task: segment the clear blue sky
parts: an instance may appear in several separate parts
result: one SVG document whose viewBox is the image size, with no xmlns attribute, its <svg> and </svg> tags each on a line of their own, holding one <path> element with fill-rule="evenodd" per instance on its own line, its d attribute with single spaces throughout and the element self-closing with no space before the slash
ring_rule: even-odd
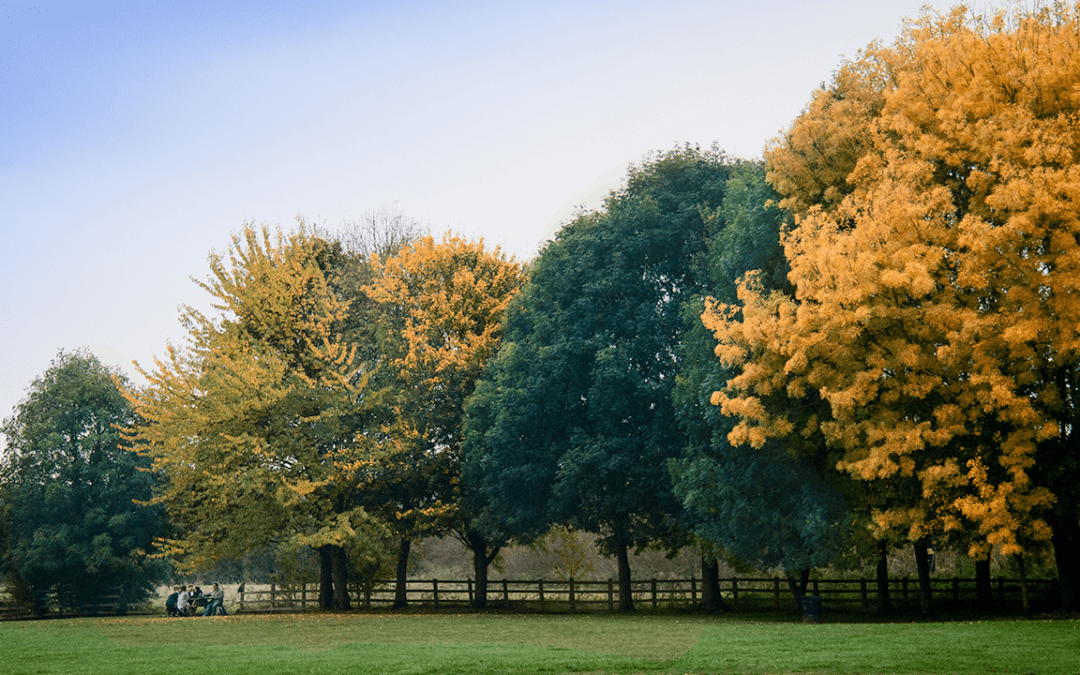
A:
<svg viewBox="0 0 1080 675">
<path fill-rule="evenodd" d="M 207 299 L 190 278 L 206 278 L 206 253 L 227 248 L 230 234 L 248 219 L 289 228 L 296 213 L 331 228 L 374 209 L 392 205 L 439 233 L 451 229 L 528 259 L 578 204 L 593 206 L 643 154 L 688 142 L 707 146 L 715 141 L 732 155 L 752 157 L 789 124 L 841 61 L 877 37 L 889 42 L 924 0 L 805 0 L 442 2 L 283 1 L 52 2 L 0 5 L 0 417 L 6 417 L 59 350 L 89 347 L 108 363 L 151 362 L 169 342 L 182 343 L 177 307 L 183 303 L 204 307 Z"/>
</svg>

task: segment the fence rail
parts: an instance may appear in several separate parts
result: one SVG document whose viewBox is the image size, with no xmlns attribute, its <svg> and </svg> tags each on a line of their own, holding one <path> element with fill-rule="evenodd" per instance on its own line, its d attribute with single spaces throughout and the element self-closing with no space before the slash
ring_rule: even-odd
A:
<svg viewBox="0 0 1080 675">
<path fill-rule="evenodd" d="M 568 612 L 614 610 L 620 601 L 616 580 L 504 580 L 489 580 L 487 588 L 488 606 L 531 611 Z M 314 584 L 243 586 L 226 597 L 226 609 L 242 613 L 307 611 L 319 607 L 319 587 Z M 633 580 L 631 597 L 638 608 L 672 609 L 693 607 L 702 600 L 703 582 L 698 578 Z M 720 591 L 728 604 L 734 607 L 780 607 L 792 602 L 785 578 L 722 578 Z M 438 608 L 469 607 L 477 591 L 474 580 L 408 579 L 406 586 L 407 603 Z M 872 608 L 878 599 L 874 580 L 811 579 L 806 592 L 821 597 L 823 605 Z M 83 600 L 77 607 L 63 605 L 56 593 L 44 593 L 38 598 L 41 611 L 49 615 L 123 614 L 135 608 L 127 606 L 117 589 L 109 589 L 100 596 Z M 384 579 L 367 585 L 354 585 L 348 590 L 352 606 L 365 609 L 391 607 L 395 600 L 395 582 Z M 931 589 L 934 600 L 974 603 L 977 599 L 976 580 L 964 578 L 931 578 Z M 1005 577 L 992 579 L 992 599 L 1000 611 L 1021 608 L 1021 581 Z M 894 603 L 918 602 L 918 580 L 900 578 L 889 580 L 890 597 Z M 1029 596 L 1052 601 L 1058 594 L 1057 580 L 1028 580 Z M 0 587 L 0 616 L 15 616 L 27 613 Z"/>
<path fill-rule="evenodd" d="M 63 600 L 56 591 L 41 591 L 35 595 L 36 613 L 40 615 L 77 615 L 81 616 L 94 615 L 113 615 L 126 614 L 132 608 L 129 602 L 121 593 L 117 587 L 95 596 L 81 598 L 76 602 Z M 23 615 L 30 613 L 28 609 L 19 605 L 6 589 L 0 588 L 0 616 Z"/>
<path fill-rule="evenodd" d="M 614 580 L 492 580 L 487 583 L 488 606 L 545 611 L 615 610 L 619 601 L 618 583 Z M 270 585 L 262 588 L 250 587 L 237 594 L 234 607 L 240 612 L 301 611 L 318 607 L 318 584 Z M 632 599 L 637 607 L 666 608 L 691 607 L 701 602 L 703 590 L 702 579 L 668 579 L 634 580 L 631 587 Z M 407 603 L 438 607 L 470 606 L 477 590 L 473 580 L 409 579 L 406 583 Z M 721 580 L 721 592 L 727 602 L 736 607 L 747 604 L 780 606 L 791 601 L 786 580 L 781 578 L 729 578 Z M 811 579 L 806 593 L 821 596 L 824 604 L 854 604 L 870 609 L 878 599 L 875 580 Z M 350 603 L 361 608 L 391 607 L 395 601 L 395 582 L 381 579 L 368 585 L 355 585 L 349 588 Z M 931 580 L 931 595 L 937 600 L 974 601 L 978 598 L 975 579 L 935 578 Z M 1021 588 L 1019 579 L 997 578 L 992 580 L 993 599 L 999 607 L 1020 606 Z M 901 578 L 888 581 L 892 602 L 914 602 L 918 600 L 918 580 Z M 1028 580 L 1029 593 L 1037 597 L 1052 597 L 1058 585 L 1055 580 Z"/>
</svg>

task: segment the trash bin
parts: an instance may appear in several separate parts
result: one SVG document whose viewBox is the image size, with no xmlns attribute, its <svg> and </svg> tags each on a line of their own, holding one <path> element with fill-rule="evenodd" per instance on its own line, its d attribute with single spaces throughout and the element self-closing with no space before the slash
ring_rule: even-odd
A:
<svg viewBox="0 0 1080 675">
<path fill-rule="evenodd" d="M 812 596 L 807 595 L 802 597 L 802 605 L 803 623 L 809 623 L 816 624 L 821 622 L 821 597 L 816 595 Z"/>
</svg>

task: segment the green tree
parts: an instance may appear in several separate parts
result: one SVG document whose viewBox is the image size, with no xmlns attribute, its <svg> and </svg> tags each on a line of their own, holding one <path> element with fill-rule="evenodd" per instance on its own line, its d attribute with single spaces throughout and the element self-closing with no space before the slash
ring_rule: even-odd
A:
<svg viewBox="0 0 1080 675">
<path fill-rule="evenodd" d="M 117 387 L 124 377 L 105 368 L 92 354 L 80 351 L 59 353 L 45 373 L 33 381 L 28 394 L 2 426 L 8 446 L 0 466 L 0 516 L 4 518 L 0 568 L 29 601 L 42 591 L 55 590 L 62 606 L 77 608 L 119 588 L 123 602 L 130 603 L 146 598 L 166 571 L 163 562 L 151 559 L 154 539 L 167 533 L 161 508 L 144 504 L 152 498 L 155 476 L 147 471 L 149 463 L 127 451 L 116 427 L 137 424 L 137 418 Z"/>
<path fill-rule="evenodd" d="M 823 478 L 831 473 L 826 456 L 816 453 L 793 453 L 778 442 L 761 449 L 729 444 L 727 436 L 736 422 L 710 403 L 713 392 L 724 387 L 734 372 L 715 359 L 716 340 L 700 321 L 706 303 L 702 294 L 688 300 L 683 309 L 686 328 L 679 374 L 673 395 L 688 442 L 681 457 L 671 462 L 675 491 L 686 510 L 686 518 L 693 531 L 744 562 L 762 568 L 784 567 L 796 602 L 800 602 L 810 568 L 830 562 L 843 546 L 850 510 L 842 495 Z M 700 261 L 710 297 L 736 302 L 737 282 L 751 271 L 770 288 L 786 290 L 786 262 L 779 242 L 784 213 L 776 204 L 778 196 L 767 183 L 763 162 L 738 162 L 726 186 L 723 205 L 709 214 L 708 251 Z"/>
<path fill-rule="evenodd" d="M 508 311 L 504 344 L 467 409 L 466 447 L 467 483 L 479 487 L 500 527 L 524 539 L 535 539 L 558 523 L 599 534 L 605 550 L 618 560 L 621 609 L 632 610 L 628 548 L 670 538 L 677 529 L 677 508 L 665 463 L 685 446 L 670 395 L 678 367 L 677 347 L 685 329 L 678 310 L 685 299 L 699 292 L 701 283 L 692 262 L 705 248 L 705 213 L 720 206 L 731 163 L 719 152 L 687 147 L 656 155 L 630 171 L 626 187 L 608 196 L 603 211 L 582 215 L 569 224 L 541 251 L 523 293 Z"/>
</svg>

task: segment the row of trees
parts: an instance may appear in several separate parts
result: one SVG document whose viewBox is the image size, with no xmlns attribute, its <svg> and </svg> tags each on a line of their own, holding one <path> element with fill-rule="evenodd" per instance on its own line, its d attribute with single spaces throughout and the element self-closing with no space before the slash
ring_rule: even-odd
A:
<svg viewBox="0 0 1080 675">
<path fill-rule="evenodd" d="M 652 155 L 596 210 L 575 217 L 527 266 L 453 235 L 436 242 L 406 218 L 377 218 L 333 240 L 303 224 L 289 235 L 246 224 L 225 256 L 210 254 L 209 291 L 217 314 L 184 310 L 188 341 L 146 369 L 147 387 L 122 386 L 129 414 L 118 442 L 160 482 L 147 508 L 166 509 L 171 530 L 158 532 L 157 550 L 193 568 L 275 543 L 314 547 L 321 561 L 323 606 L 348 608 L 347 575 L 375 558 L 375 549 L 396 540 L 401 591 L 412 540 L 432 534 L 454 534 L 472 551 L 478 583 L 503 544 L 537 539 L 556 525 L 594 532 L 618 564 L 622 609 L 631 610 L 629 547 L 701 545 L 705 575 L 715 581 L 716 556 L 724 552 L 758 568 L 783 568 L 797 601 L 812 569 L 853 547 L 878 560 L 881 581 L 890 547 L 913 544 L 927 590 L 929 544 L 966 546 L 987 585 L 991 547 L 1024 560 L 1052 551 L 1068 607 L 1076 607 L 1080 515 L 1073 419 L 1078 337 L 1076 271 L 1080 242 L 1079 5 L 971 17 L 964 8 L 911 21 L 893 46 L 872 45 L 843 66 L 760 162 L 688 146 Z M 7 427 L 13 467 L 32 452 L 24 405 Z"/>
</svg>

